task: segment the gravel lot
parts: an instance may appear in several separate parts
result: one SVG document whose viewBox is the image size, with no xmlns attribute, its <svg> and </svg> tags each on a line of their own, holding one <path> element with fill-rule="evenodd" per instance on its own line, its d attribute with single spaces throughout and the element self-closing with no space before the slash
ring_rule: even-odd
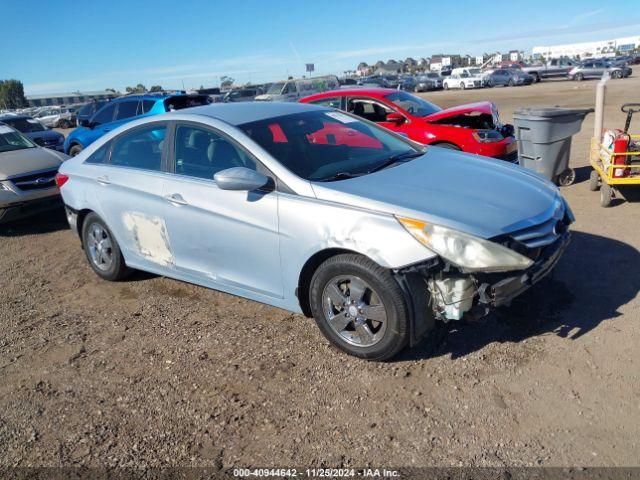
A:
<svg viewBox="0 0 640 480">
<path fill-rule="evenodd" d="M 428 345 L 411 350 L 394 362 L 378 364 L 352 359 L 331 348 L 311 321 L 301 316 L 173 280 L 140 273 L 122 283 L 101 282 L 88 266 L 76 235 L 69 230 L 61 213 L 0 227 L 0 309 L 0 466 L 213 466 L 219 468 L 257 466 L 353 466 L 631 466 L 640 464 L 640 393 L 638 344 L 640 340 L 640 214 L 638 201 L 620 203 L 609 209 L 599 207 L 599 194 L 587 191 L 587 151 L 594 119 L 590 115 L 573 141 L 572 164 L 578 171 L 578 183 L 563 190 L 577 217 L 572 244 L 553 275 L 512 306 L 478 325 L 456 325 Z M 503 119 L 510 122 L 514 108 L 532 105 L 593 106 L 596 82 L 548 82 L 526 87 L 423 94 L 442 107 L 486 98 L 497 103 Z M 624 117 L 618 107 L 624 102 L 639 101 L 640 77 L 610 82 L 606 124 L 623 127 Z M 632 128 L 640 132 L 638 118 Z"/>
</svg>

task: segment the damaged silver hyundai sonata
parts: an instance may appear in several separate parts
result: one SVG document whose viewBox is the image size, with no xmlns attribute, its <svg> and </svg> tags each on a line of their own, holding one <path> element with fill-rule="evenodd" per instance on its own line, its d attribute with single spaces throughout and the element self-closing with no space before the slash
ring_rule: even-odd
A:
<svg viewBox="0 0 640 480">
<path fill-rule="evenodd" d="M 105 280 L 121 280 L 134 268 L 208 287 L 311 316 L 327 339 L 349 354 L 373 360 L 387 360 L 428 334 L 436 322 L 483 316 L 493 307 L 508 303 L 553 269 L 568 243 L 572 212 L 553 184 L 531 172 L 505 162 L 434 147 L 423 146 L 358 117 L 327 108 L 303 104 L 247 103 L 204 106 L 131 122 L 100 139 L 76 157 L 64 163 L 57 178 L 71 227 L 79 234 L 91 268 Z"/>
</svg>

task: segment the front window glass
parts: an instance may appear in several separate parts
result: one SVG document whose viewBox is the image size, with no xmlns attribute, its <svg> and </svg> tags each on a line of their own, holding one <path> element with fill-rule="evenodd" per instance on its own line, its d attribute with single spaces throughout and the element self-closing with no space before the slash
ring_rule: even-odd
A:
<svg viewBox="0 0 640 480">
<path fill-rule="evenodd" d="M 36 145 L 18 132 L 9 127 L 4 125 L 0 125 L 0 152 L 5 152 L 37 147 Z"/>
<path fill-rule="evenodd" d="M 210 130 L 188 125 L 179 125 L 176 130 L 175 141 L 175 173 L 193 177 L 212 180 L 216 172 L 235 167 L 243 167 L 255 170 L 256 166 L 255 161 L 244 151 L 225 138 Z"/>
<path fill-rule="evenodd" d="M 388 95 L 385 98 L 407 112 L 417 117 L 424 117 L 440 111 L 441 109 L 435 105 L 419 97 L 413 95 L 406 92 L 399 91 Z"/>
<path fill-rule="evenodd" d="M 299 177 L 313 181 L 335 181 L 364 175 L 423 154 L 421 151 L 382 128 L 370 125 L 342 112 L 328 111 L 310 111 L 252 122 L 240 126 L 251 138 L 259 144 L 284 166 Z"/>
<path fill-rule="evenodd" d="M 28 118 L 19 118 L 15 119 L 7 119 L 2 121 L 19 131 L 23 133 L 38 132 L 46 130 L 40 122 L 34 119 Z"/>
<path fill-rule="evenodd" d="M 113 118 L 116 106 L 116 104 L 110 104 L 105 107 L 101 110 L 96 113 L 92 120 L 95 125 L 99 125 L 111 122 Z"/>
<path fill-rule="evenodd" d="M 111 165 L 157 171 L 161 171 L 161 166 L 162 152 L 166 131 L 166 124 L 155 125 L 137 129 L 116 139 L 111 154 Z"/>
</svg>

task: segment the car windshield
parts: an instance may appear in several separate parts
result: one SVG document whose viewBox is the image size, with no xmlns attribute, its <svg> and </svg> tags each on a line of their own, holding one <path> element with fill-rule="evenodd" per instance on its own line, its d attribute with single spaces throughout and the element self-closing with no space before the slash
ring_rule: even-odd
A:
<svg viewBox="0 0 640 480">
<path fill-rule="evenodd" d="M 480 69 L 469 69 L 468 71 L 470 75 L 474 76 L 479 75 L 480 75 L 481 72 Z"/>
<path fill-rule="evenodd" d="M 334 111 L 319 110 L 277 117 L 244 124 L 239 127 L 266 150 L 285 167 L 298 176 L 307 180 L 324 182 L 342 180 L 367 174 L 422 155 L 423 152 L 380 127 L 366 123 L 345 113 Z"/>
<path fill-rule="evenodd" d="M 441 110 L 439 107 L 421 98 L 410 94 L 406 92 L 398 91 L 385 96 L 386 99 L 413 115 L 417 117 L 425 117 Z"/>
<path fill-rule="evenodd" d="M 5 152 L 37 147 L 35 144 L 15 130 L 5 125 L 0 125 L 0 153 Z"/>
<path fill-rule="evenodd" d="M 266 92 L 269 94 L 280 94 L 285 84 L 284 82 L 277 82 L 273 84 L 272 84 L 268 91 Z"/>
<path fill-rule="evenodd" d="M 19 131 L 23 133 L 27 133 L 45 131 L 45 127 L 38 121 L 34 119 L 26 118 L 17 118 L 13 119 L 9 119 L 3 120 L 3 122 Z"/>
</svg>

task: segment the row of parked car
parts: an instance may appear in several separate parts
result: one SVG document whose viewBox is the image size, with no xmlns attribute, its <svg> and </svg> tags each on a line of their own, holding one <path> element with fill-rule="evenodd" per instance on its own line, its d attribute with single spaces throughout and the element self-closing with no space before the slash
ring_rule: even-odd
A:
<svg viewBox="0 0 640 480">
<path fill-rule="evenodd" d="M 596 59 L 577 61 L 566 59 L 555 59 L 545 63 L 527 65 L 522 62 L 504 62 L 496 68 L 482 69 L 478 67 L 463 67 L 437 72 L 428 72 L 416 75 L 407 74 L 370 76 L 345 82 L 348 86 L 357 85 L 367 87 L 381 87 L 398 89 L 415 92 L 421 92 L 444 89 L 464 89 L 503 86 L 516 86 L 529 85 L 547 78 L 565 78 L 578 81 L 594 78 L 601 78 L 603 74 L 607 73 L 613 78 L 627 78 L 633 71 L 626 60 Z"/>
</svg>

